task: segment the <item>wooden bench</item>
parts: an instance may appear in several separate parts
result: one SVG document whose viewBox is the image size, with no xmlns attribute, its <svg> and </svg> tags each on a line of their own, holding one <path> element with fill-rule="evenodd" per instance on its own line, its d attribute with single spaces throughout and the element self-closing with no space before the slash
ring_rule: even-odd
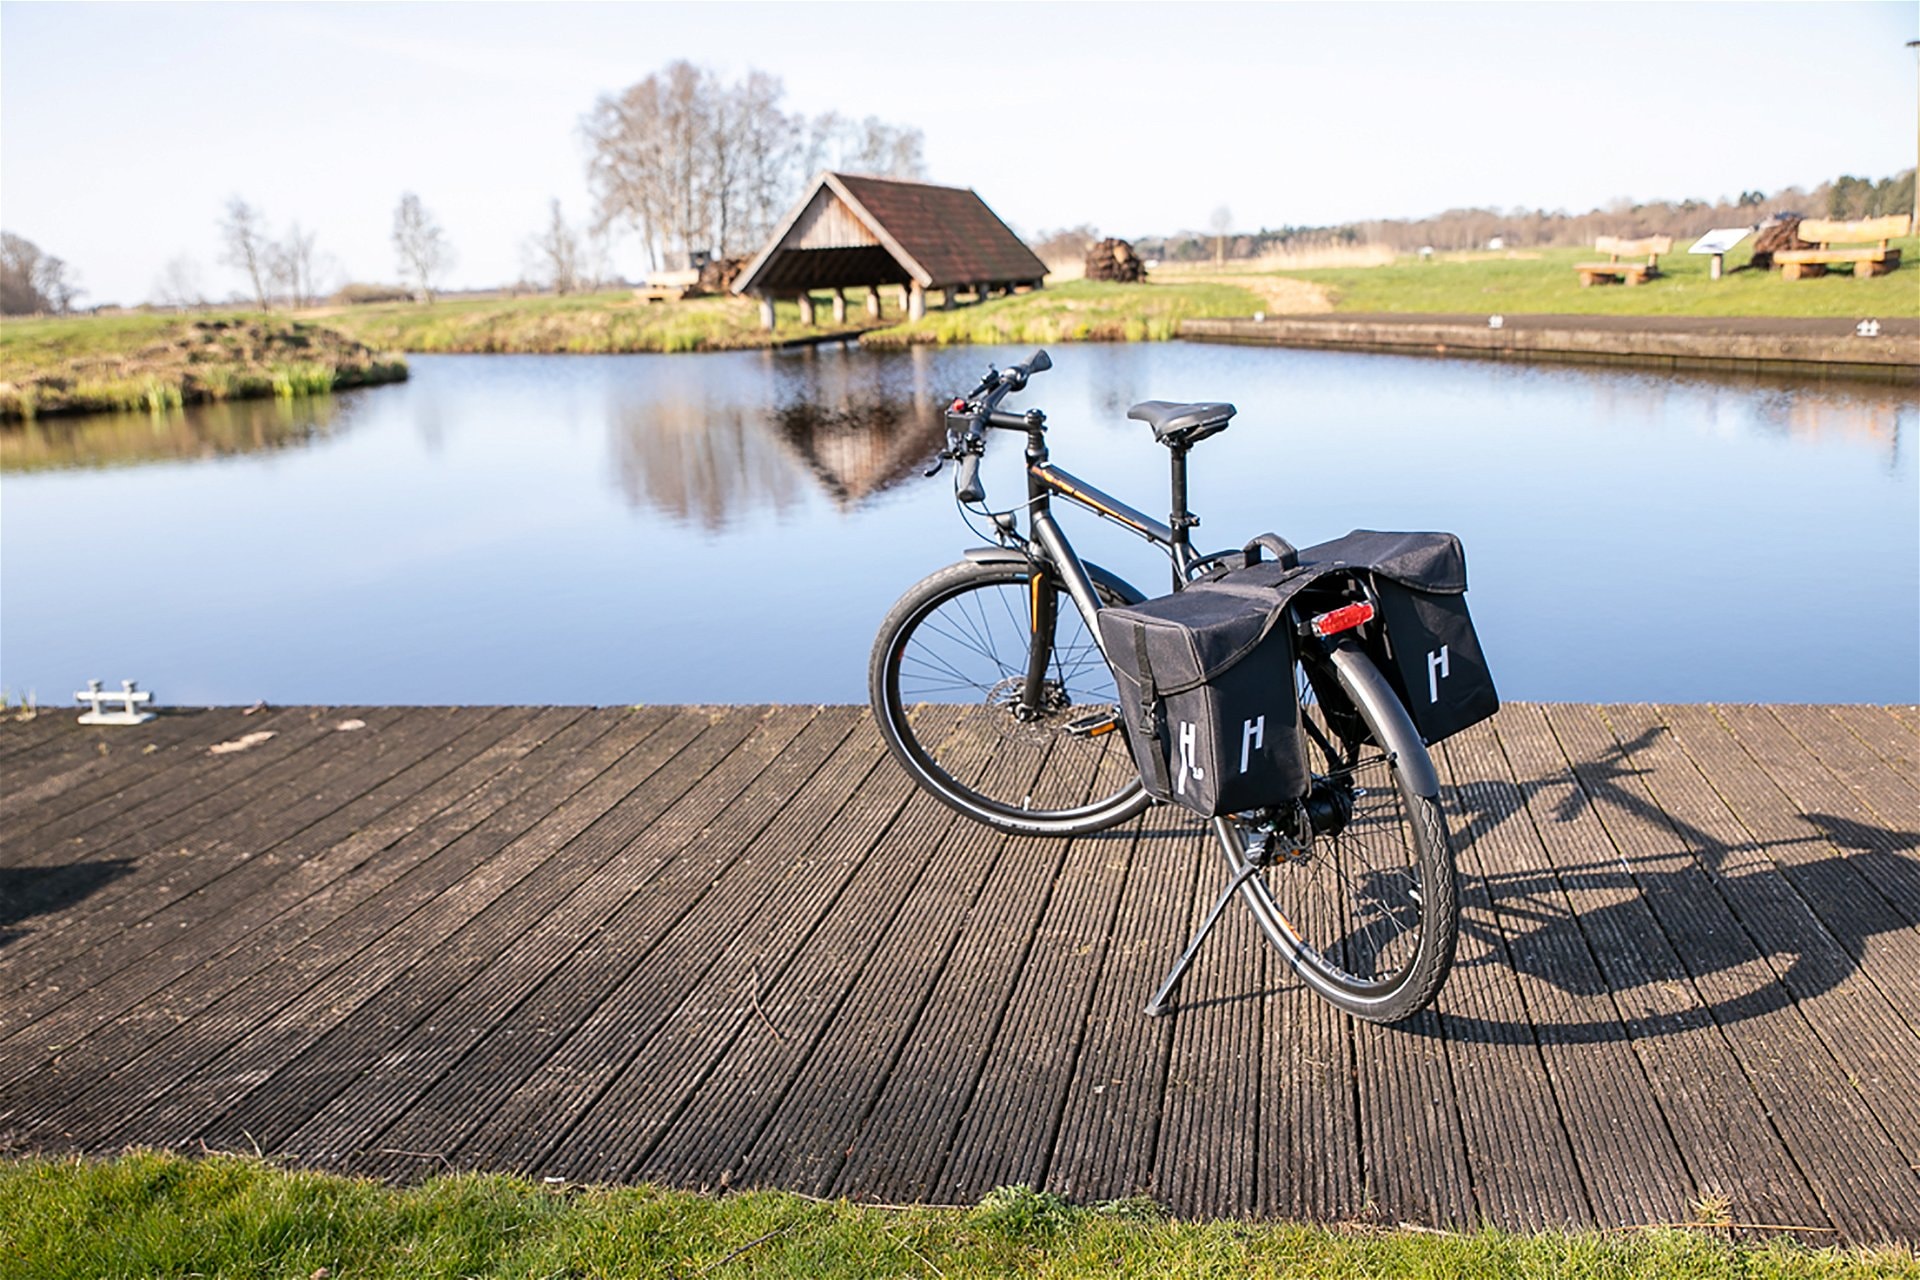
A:
<svg viewBox="0 0 1920 1280">
<path fill-rule="evenodd" d="M 1611 255 L 1608 263 L 1582 263 L 1576 265 L 1582 287 L 1618 281 L 1630 285 L 1637 285 L 1659 275 L 1658 257 L 1672 250 L 1671 236 L 1655 236 L 1632 240 L 1626 240 L 1611 236 L 1599 236 L 1595 243 L 1596 250 Z M 1622 258 L 1635 258 L 1645 255 L 1645 262 L 1623 262 Z"/>
<path fill-rule="evenodd" d="M 1908 234 L 1911 227 L 1910 215 L 1901 214 L 1861 220 L 1841 221 L 1805 219 L 1799 223 L 1797 235 L 1800 240 L 1818 244 L 1816 249 L 1789 249 L 1774 253 L 1774 262 L 1781 265 L 1783 277 L 1790 280 L 1823 276 L 1829 264 L 1850 263 L 1856 279 L 1889 273 L 1898 267 L 1902 251 L 1887 247 L 1891 238 Z M 1860 246 L 1835 248 L 1835 244 Z M 1878 241 L 1877 247 L 1865 242 Z"/>
</svg>

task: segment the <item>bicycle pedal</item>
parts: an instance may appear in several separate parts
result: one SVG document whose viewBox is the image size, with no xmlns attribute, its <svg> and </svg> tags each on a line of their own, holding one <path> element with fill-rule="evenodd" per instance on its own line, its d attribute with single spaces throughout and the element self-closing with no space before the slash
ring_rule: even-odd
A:
<svg viewBox="0 0 1920 1280">
<path fill-rule="evenodd" d="M 1119 726 L 1118 718 L 1110 712 L 1083 716 L 1065 725 L 1062 731 L 1070 736 L 1090 738 L 1103 736 L 1116 730 Z"/>
</svg>

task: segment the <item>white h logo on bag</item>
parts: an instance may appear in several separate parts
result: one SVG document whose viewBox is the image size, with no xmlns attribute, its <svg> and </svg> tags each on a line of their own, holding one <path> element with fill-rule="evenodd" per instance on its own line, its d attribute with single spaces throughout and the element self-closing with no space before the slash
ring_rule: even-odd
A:
<svg viewBox="0 0 1920 1280">
<path fill-rule="evenodd" d="M 1244 775 L 1249 769 L 1251 751 L 1262 747 L 1264 740 L 1264 714 L 1255 719 L 1243 722 L 1243 738 L 1240 762 L 1240 771 Z"/>
<path fill-rule="evenodd" d="M 1197 764 L 1196 751 L 1197 747 L 1195 726 L 1187 722 L 1179 722 L 1180 771 L 1176 783 L 1176 793 L 1184 794 L 1186 782 L 1190 773 L 1196 782 L 1204 780 L 1205 773 Z"/>
<path fill-rule="evenodd" d="M 1437 653 L 1430 652 L 1427 656 L 1430 696 L 1430 703 L 1437 703 L 1439 694 L 1438 681 L 1449 676 L 1449 647 L 1443 644 Z"/>
</svg>

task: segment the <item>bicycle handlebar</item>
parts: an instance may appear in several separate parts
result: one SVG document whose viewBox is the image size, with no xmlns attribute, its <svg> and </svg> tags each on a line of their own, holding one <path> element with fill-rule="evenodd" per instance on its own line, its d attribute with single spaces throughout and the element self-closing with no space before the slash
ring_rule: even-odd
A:
<svg viewBox="0 0 1920 1280">
<path fill-rule="evenodd" d="M 940 457 L 956 461 L 955 490 L 957 500 L 963 503 L 983 502 L 985 495 L 977 473 L 984 450 L 984 431 L 988 427 L 1026 431 L 1032 426 L 1026 416 L 1000 412 L 997 406 L 1007 395 L 1023 390 L 1032 375 L 1053 367 L 1047 352 L 1038 349 L 1025 361 L 1001 371 L 990 368 L 980 383 L 968 395 L 958 398 L 947 411 L 949 445 Z"/>
</svg>

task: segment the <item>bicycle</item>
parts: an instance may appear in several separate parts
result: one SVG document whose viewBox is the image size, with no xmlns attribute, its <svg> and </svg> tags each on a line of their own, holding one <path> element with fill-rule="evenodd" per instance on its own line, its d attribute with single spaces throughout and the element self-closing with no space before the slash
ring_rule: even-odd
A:
<svg viewBox="0 0 1920 1280">
<path fill-rule="evenodd" d="M 869 667 L 870 699 L 886 745 L 918 784 L 961 813 L 1008 833 L 1071 836 L 1102 830 L 1134 818 L 1153 804 L 1133 755 L 1098 620 L 1101 609 L 1142 603 L 1145 593 L 1078 554 L 1051 513 L 1056 494 L 1118 525 L 1168 554 L 1175 592 L 1246 559 L 1243 553 L 1196 553 L 1189 533 L 1199 522 L 1188 508 L 1187 457 L 1194 445 L 1228 427 L 1232 404 L 1146 402 L 1130 410 L 1170 452 L 1171 512 L 1164 524 L 1051 463 L 1043 411 L 1004 412 L 999 404 L 1053 364 L 1041 351 L 1004 371 L 993 370 L 948 408 L 948 445 L 927 475 L 954 461 L 956 503 L 989 519 L 994 545 L 977 547 L 914 586 L 892 607 L 877 636 Z M 1354 1016 L 1384 1023 L 1408 1018 L 1433 1000 L 1451 968 L 1458 928 L 1457 876 L 1434 767 L 1405 706 L 1350 627 L 1318 634 L 1326 617 L 1358 617 L 1365 590 L 1337 576 L 1302 593 L 1288 606 L 1302 634 L 1294 674 L 1312 790 L 1297 804 L 1214 818 L 1211 825 L 1229 869 L 1228 883 L 1145 1011 L 1161 1014 L 1202 942 L 1236 893 L 1309 988 Z M 988 511 L 978 471 L 989 429 L 1024 433 L 1028 498 L 1017 507 Z"/>
</svg>

